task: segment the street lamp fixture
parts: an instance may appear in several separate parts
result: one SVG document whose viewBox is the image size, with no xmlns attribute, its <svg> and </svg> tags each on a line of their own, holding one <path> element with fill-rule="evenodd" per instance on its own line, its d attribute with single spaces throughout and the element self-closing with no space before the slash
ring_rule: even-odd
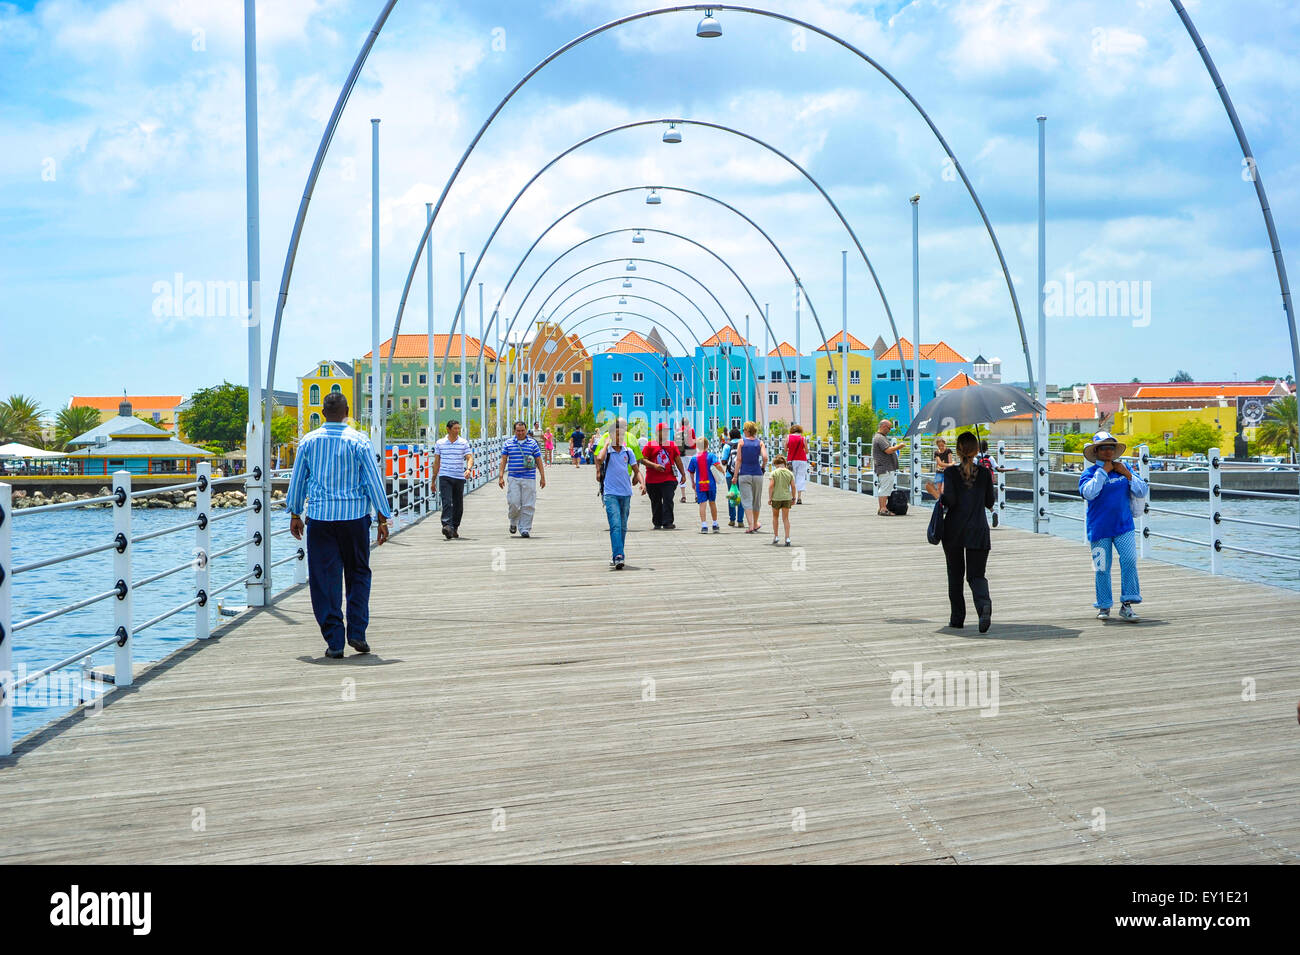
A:
<svg viewBox="0 0 1300 955">
<path fill-rule="evenodd" d="M 706 15 L 698 24 L 696 33 L 699 38 L 715 38 L 722 35 L 722 29 L 720 23 L 712 14 L 712 10 L 706 10 Z"/>
<path fill-rule="evenodd" d="M 652 189 L 646 199 L 646 204 L 661 204 L 662 198 L 655 189 Z"/>
<path fill-rule="evenodd" d="M 668 129 L 663 133 L 662 140 L 665 143 L 682 143 L 682 138 L 681 131 L 677 129 L 675 123 L 670 123 Z"/>
<path fill-rule="evenodd" d="M 630 279 L 625 278 L 622 283 L 622 287 L 629 290 L 632 286 Z"/>
<path fill-rule="evenodd" d="M 642 244 L 645 242 L 645 238 L 639 229 L 637 231 L 636 229 L 632 238 L 632 242 L 636 244 Z"/>
<path fill-rule="evenodd" d="M 626 267 L 626 271 L 632 272 L 636 271 L 636 267 L 634 261 L 629 259 Z"/>
</svg>

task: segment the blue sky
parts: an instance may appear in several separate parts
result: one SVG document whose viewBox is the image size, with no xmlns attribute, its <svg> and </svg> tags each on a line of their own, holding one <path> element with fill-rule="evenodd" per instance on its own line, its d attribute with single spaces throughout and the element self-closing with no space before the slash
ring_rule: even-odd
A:
<svg viewBox="0 0 1300 955">
<path fill-rule="evenodd" d="M 1201 380 L 1289 373 L 1289 342 L 1262 220 L 1228 121 L 1194 48 L 1166 0 L 917 0 L 911 3 L 770 3 L 849 39 L 891 71 L 928 111 L 969 174 L 1000 237 L 1036 345 L 1036 114 L 1048 114 L 1049 281 L 1150 283 L 1149 318 L 1058 316 L 1049 319 L 1048 381 L 1165 379 L 1184 368 Z M 246 330 L 237 315 L 158 315 L 159 287 L 245 280 L 242 10 L 235 0 L 46 0 L 0 6 L 0 209 L 0 393 L 26 392 L 57 409 L 74 393 L 182 393 L 246 374 Z M 504 207 L 537 168 L 580 139 L 619 123 L 673 116 L 725 124 L 761 137 L 802 163 L 844 211 L 876 268 L 902 334 L 911 334 L 911 194 L 921 193 L 921 337 L 1002 359 L 1008 378 L 1024 378 L 1021 343 L 995 257 L 969 196 L 946 172 L 943 150 L 910 106 L 875 70 L 833 43 L 766 18 L 723 12 L 721 39 L 697 40 L 693 12 L 660 16 L 608 32 L 560 58 L 524 87 L 488 131 L 452 190 L 434 231 L 435 328 L 445 332 L 454 310 L 459 250 L 473 263 Z M 370 116 L 381 122 L 381 321 L 387 338 L 426 213 L 470 138 L 499 98 L 542 57 L 591 26 L 646 6 L 605 0 L 543 3 L 401 3 L 384 29 L 350 101 L 314 195 L 286 309 L 276 384 L 284 389 L 322 357 L 352 359 L 370 348 Z M 771 235 L 800 275 L 828 335 L 840 328 L 840 249 L 853 249 L 826 202 L 790 167 L 752 142 L 688 126 L 682 145 L 666 146 L 649 126 L 604 137 L 560 162 L 527 191 L 489 248 L 480 271 L 489 311 L 530 242 L 558 215 L 595 194 L 632 185 L 675 185 L 714 195 L 744 211 Z M 263 310 L 269 318 L 302 185 L 338 89 L 381 4 L 333 0 L 262 0 L 258 20 Z M 1262 171 L 1293 272 L 1300 243 L 1297 137 L 1299 6 L 1280 0 L 1188 4 L 1237 104 Z M 725 257 L 770 311 L 777 337 L 794 340 L 791 278 L 760 234 L 716 204 L 673 193 L 651 208 L 636 191 L 596 203 L 563 221 L 528 259 L 501 306 L 509 317 L 540 270 L 568 246 L 593 233 L 640 225 L 688 234 Z M 634 253 L 675 263 L 710 285 L 738 325 L 755 310 L 739 284 L 708 256 L 680 241 L 656 236 L 634 247 L 625 234 L 591 243 L 562 260 L 541 288 L 592 262 Z M 857 253 L 849 257 L 849 330 L 868 341 L 888 331 L 881 302 Z M 403 331 L 427 329 L 423 263 L 407 304 Z M 643 274 L 678 284 L 719 324 L 719 309 L 669 271 L 646 265 Z M 804 306 L 803 344 L 821 338 Z M 681 296 L 658 289 L 664 303 L 686 316 Z M 470 331 L 477 331 L 477 289 L 470 295 Z M 712 334 L 701 321 L 681 336 Z"/>
</svg>

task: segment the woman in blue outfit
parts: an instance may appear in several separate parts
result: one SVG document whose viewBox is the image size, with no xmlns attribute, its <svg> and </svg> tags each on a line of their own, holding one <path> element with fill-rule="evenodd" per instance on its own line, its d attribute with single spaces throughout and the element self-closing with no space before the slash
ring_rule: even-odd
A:
<svg viewBox="0 0 1300 955">
<path fill-rule="evenodd" d="M 1099 430 L 1082 451 L 1089 464 L 1079 478 L 1079 491 L 1087 503 L 1086 528 L 1095 574 L 1097 619 L 1108 620 L 1113 602 L 1111 577 L 1112 549 L 1119 557 L 1121 572 L 1121 607 L 1118 616 L 1125 621 L 1137 622 L 1139 618 L 1132 605 L 1141 602 L 1137 563 L 1137 542 L 1130 498 L 1147 496 L 1149 486 L 1120 460 L 1127 447 L 1108 432 Z"/>
</svg>

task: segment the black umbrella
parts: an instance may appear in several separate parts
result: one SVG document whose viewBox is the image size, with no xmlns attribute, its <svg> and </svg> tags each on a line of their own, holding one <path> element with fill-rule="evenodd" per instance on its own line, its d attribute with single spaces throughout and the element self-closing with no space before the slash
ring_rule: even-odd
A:
<svg viewBox="0 0 1300 955">
<path fill-rule="evenodd" d="M 943 392 L 925 404 L 912 422 L 904 437 L 911 437 L 920 433 L 937 433 L 965 425 L 995 421 L 1028 413 L 1045 411 L 1044 407 L 1024 391 L 1009 385 L 993 384 L 979 384 Z"/>
</svg>

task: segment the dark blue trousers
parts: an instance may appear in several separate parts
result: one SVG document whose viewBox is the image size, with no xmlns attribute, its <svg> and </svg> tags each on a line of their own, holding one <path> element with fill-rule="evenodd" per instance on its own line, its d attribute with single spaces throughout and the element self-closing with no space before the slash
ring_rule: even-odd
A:
<svg viewBox="0 0 1300 955">
<path fill-rule="evenodd" d="M 371 586 L 369 560 L 371 516 L 347 521 L 325 521 L 310 519 L 306 521 L 307 556 L 310 592 L 313 611 L 329 649 L 343 651 L 346 640 L 364 641 L 368 622 L 368 604 Z M 346 589 L 346 629 L 343 612 L 344 586 Z"/>
</svg>

